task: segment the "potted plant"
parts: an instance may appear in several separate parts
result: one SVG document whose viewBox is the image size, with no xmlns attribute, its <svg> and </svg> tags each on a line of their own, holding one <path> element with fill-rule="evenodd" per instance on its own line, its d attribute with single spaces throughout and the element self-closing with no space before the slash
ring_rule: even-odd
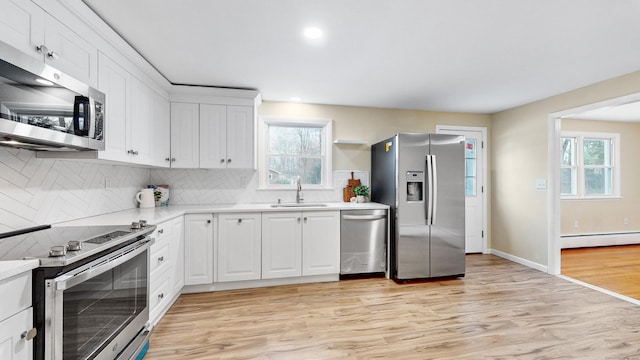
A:
<svg viewBox="0 0 640 360">
<path fill-rule="evenodd" d="M 368 186 L 362 185 L 357 185 L 353 190 L 357 198 L 357 202 L 361 203 L 365 202 L 366 197 L 370 196 L 369 195 L 369 190 Z"/>
</svg>

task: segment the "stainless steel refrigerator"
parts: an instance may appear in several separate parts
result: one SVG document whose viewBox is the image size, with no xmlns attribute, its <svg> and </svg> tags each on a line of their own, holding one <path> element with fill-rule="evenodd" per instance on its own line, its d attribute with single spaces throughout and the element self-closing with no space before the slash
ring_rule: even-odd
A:
<svg viewBox="0 0 640 360">
<path fill-rule="evenodd" d="M 391 209 L 390 240 L 390 254 L 391 276 L 398 281 L 429 278 L 465 276 L 465 164 L 464 151 L 465 141 L 463 136 L 414 133 L 399 133 L 392 137 L 372 145 L 371 182 L 371 200 L 377 202 L 389 205 Z"/>
</svg>

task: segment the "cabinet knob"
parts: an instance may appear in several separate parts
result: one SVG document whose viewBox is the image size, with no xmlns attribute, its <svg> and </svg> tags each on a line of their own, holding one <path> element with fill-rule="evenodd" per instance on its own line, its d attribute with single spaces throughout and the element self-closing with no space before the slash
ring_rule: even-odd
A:
<svg viewBox="0 0 640 360">
<path fill-rule="evenodd" d="M 220 163 L 224 163 L 225 161 L 225 159 L 221 159 L 220 162 Z"/>
<path fill-rule="evenodd" d="M 231 161 L 231 159 L 227 159 L 227 163 L 230 163 Z"/>
<path fill-rule="evenodd" d="M 140 153 L 137 151 L 133 151 L 133 155 L 137 155 Z"/>
<path fill-rule="evenodd" d="M 158 234 L 163 234 L 164 233 L 164 229 L 159 229 L 158 232 Z"/>
<path fill-rule="evenodd" d="M 162 256 L 158 258 L 159 263 L 160 262 L 164 261 L 164 256 Z"/>
<path fill-rule="evenodd" d="M 242 219 L 240 217 L 238 220 L 238 224 L 242 223 Z"/>
<path fill-rule="evenodd" d="M 301 222 L 301 218 L 299 216 L 297 219 L 298 224 L 299 223 Z"/>
<path fill-rule="evenodd" d="M 177 161 L 176 160 L 176 158 L 172 157 L 170 161 L 173 162 Z"/>
<path fill-rule="evenodd" d="M 167 157 L 166 159 L 165 157 L 165 161 L 166 161 L 170 162 L 171 160 L 171 159 Z"/>
<path fill-rule="evenodd" d="M 158 299 L 163 299 L 164 295 L 163 293 L 162 293 L 158 295 Z"/>
<path fill-rule="evenodd" d="M 58 60 L 59 58 L 59 54 L 57 52 L 53 51 L 49 52 L 48 51 L 47 56 L 48 58 L 54 60 Z"/>
<path fill-rule="evenodd" d="M 208 225 L 209 224 L 211 223 L 211 220 L 208 220 L 206 221 Z"/>
<path fill-rule="evenodd" d="M 306 224 L 307 220 L 307 217 L 304 217 L 304 221 Z"/>
<path fill-rule="evenodd" d="M 37 333 L 37 329 L 36 328 L 32 328 L 29 330 L 25 331 L 21 334 L 21 338 L 27 340 L 25 341 L 29 341 L 36 337 Z"/>
<path fill-rule="evenodd" d="M 46 46 L 44 45 L 38 45 L 40 46 L 36 46 L 36 51 L 40 53 L 44 53 L 48 52 L 48 50 Z"/>
</svg>

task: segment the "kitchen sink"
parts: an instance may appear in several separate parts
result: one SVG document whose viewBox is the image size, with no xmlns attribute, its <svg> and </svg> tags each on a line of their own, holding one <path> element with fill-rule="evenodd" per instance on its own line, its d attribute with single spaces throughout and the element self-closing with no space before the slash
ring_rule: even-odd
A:
<svg viewBox="0 0 640 360">
<path fill-rule="evenodd" d="M 271 204 L 271 207 L 292 207 L 296 208 L 307 207 L 325 207 L 328 205 L 325 203 L 279 203 L 277 204 Z"/>
</svg>

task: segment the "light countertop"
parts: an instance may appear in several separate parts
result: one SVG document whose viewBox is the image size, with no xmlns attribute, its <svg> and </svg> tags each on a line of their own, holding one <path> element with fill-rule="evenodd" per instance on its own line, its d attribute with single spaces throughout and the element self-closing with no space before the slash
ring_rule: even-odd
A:
<svg viewBox="0 0 640 360">
<path fill-rule="evenodd" d="M 315 206 L 311 203 L 307 204 L 303 207 L 274 207 L 270 204 L 240 204 L 218 205 L 170 205 L 165 207 L 145 208 L 138 208 L 126 210 L 69 221 L 53 224 L 53 226 L 80 226 L 121 225 L 127 225 L 136 220 L 145 220 L 151 224 L 157 224 L 186 214 L 205 213 L 261 212 L 286 211 L 302 211 L 335 210 L 378 209 L 389 209 L 387 205 L 371 202 L 359 203 L 333 202 L 331 203 L 322 203 L 327 206 Z"/>
<path fill-rule="evenodd" d="M 145 220 L 150 224 L 158 224 L 186 214 L 203 213 L 262 212 L 285 211 L 307 211 L 330 210 L 389 209 L 387 205 L 369 202 L 365 203 L 355 203 L 335 202 L 333 203 L 323 203 L 325 206 L 313 205 L 318 203 L 309 203 L 302 207 L 274 207 L 269 204 L 241 204 L 219 205 L 170 205 L 166 207 L 159 207 L 142 209 L 137 208 L 110 213 L 84 218 L 54 224 L 51 226 L 93 226 L 116 225 L 128 225 L 137 220 Z M 39 260 L 12 260 L 8 261 L 0 261 L 0 281 L 23 272 L 29 271 L 39 266 Z"/>
</svg>

